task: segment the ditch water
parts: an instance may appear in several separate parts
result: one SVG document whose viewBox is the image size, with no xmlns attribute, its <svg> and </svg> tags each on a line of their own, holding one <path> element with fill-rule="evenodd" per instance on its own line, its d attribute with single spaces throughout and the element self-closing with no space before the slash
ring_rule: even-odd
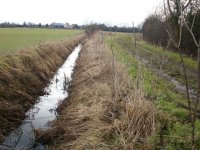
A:
<svg viewBox="0 0 200 150">
<path fill-rule="evenodd" d="M 50 84 L 44 89 L 46 94 L 38 98 L 38 102 L 27 112 L 26 113 L 26 117 L 19 128 L 12 132 L 9 136 L 5 138 L 5 140 L 0 147 L 1 150 L 43 150 L 45 149 L 45 145 L 41 144 L 35 144 L 35 135 L 34 130 L 37 129 L 47 129 L 51 127 L 50 122 L 56 119 L 57 115 L 56 109 L 57 109 L 58 104 L 68 96 L 68 92 L 67 91 L 69 84 L 69 83 L 72 79 L 71 75 L 72 75 L 76 60 L 78 57 L 79 53 L 81 49 L 81 45 L 78 45 L 74 50 L 69 56 L 62 66 L 59 68 L 56 74 L 50 82 Z"/>
</svg>

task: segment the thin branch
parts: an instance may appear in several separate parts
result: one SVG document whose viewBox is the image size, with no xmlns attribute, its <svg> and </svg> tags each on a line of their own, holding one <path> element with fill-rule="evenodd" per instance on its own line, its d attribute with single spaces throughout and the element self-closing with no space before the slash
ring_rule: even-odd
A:
<svg viewBox="0 0 200 150">
<path fill-rule="evenodd" d="M 182 37 L 182 32 L 183 18 L 182 7 L 179 3 L 180 10 L 181 10 L 180 23 L 179 37 L 178 48 L 179 48 L 181 43 Z"/>
<path fill-rule="evenodd" d="M 187 4 L 183 7 L 183 10 L 185 10 L 192 1 L 193 0 L 189 0 Z"/>
<path fill-rule="evenodd" d="M 164 12 L 165 16 L 167 16 L 165 3 L 165 0 L 163 0 L 164 8 Z"/>
<path fill-rule="evenodd" d="M 172 15 L 173 13 L 171 9 L 170 3 L 169 0 L 167 0 L 167 3 L 170 14 Z"/>
<path fill-rule="evenodd" d="M 176 43 L 171 34 L 167 28 L 165 25 L 165 27 L 167 32 L 170 38 L 170 39 L 173 43 L 175 47 L 178 47 L 177 43 Z"/>
<path fill-rule="evenodd" d="M 197 4 L 194 3 L 193 5 L 198 9 L 196 10 L 200 10 L 200 9 Z"/>
<path fill-rule="evenodd" d="M 196 18 L 196 14 L 195 13 L 193 20 L 191 27 L 191 32 L 193 29 L 194 23 Z"/>
<path fill-rule="evenodd" d="M 186 72 L 186 68 L 184 62 L 180 49 L 180 45 L 179 45 L 173 40 L 172 36 L 166 27 L 166 30 L 168 34 L 170 37 L 170 39 L 173 43 L 176 48 L 178 48 L 179 56 L 180 56 L 181 62 L 183 69 L 185 82 L 186 90 L 187 98 L 188 102 L 189 112 L 190 117 L 192 117 L 191 106 L 191 104 L 189 92 L 188 80 Z M 181 29 L 180 31 L 182 31 Z"/>
<path fill-rule="evenodd" d="M 199 39 L 198 50 L 198 62 L 197 73 L 198 83 L 197 92 L 197 96 L 195 105 L 193 118 L 192 123 L 192 138 L 193 136 L 192 141 L 193 145 L 193 149 L 195 149 L 195 131 L 196 127 L 195 129 L 195 124 L 197 116 L 197 111 L 199 103 L 200 95 L 200 41 Z"/>
<path fill-rule="evenodd" d="M 187 23 L 185 21 L 184 24 L 187 28 L 190 33 L 191 34 L 195 44 L 197 47 L 199 46 L 197 41 L 195 37 L 193 32 L 192 31 L 189 27 Z"/>
</svg>

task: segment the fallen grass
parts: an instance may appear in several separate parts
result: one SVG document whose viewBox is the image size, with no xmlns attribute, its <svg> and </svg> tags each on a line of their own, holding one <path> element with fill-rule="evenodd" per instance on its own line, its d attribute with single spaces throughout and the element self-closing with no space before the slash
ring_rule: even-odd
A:
<svg viewBox="0 0 200 150">
<path fill-rule="evenodd" d="M 124 64 L 129 68 L 129 73 L 132 77 L 134 79 L 138 78 L 138 74 L 140 74 L 140 83 L 139 85 L 143 87 L 145 97 L 153 102 L 157 107 L 160 113 L 156 118 L 156 121 L 159 122 L 160 126 L 157 130 L 157 134 L 149 138 L 149 145 L 152 145 L 151 149 L 191 149 L 191 126 L 188 120 L 187 100 L 184 95 L 177 93 L 174 89 L 175 87 L 156 72 L 155 72 L 138 60 L 136 56 L 132 54 L 131 50 L 134 48 L 130 43 L 130 39 L 126 37 L 127 39 L 127 45 L 125 49 L 124 42 L 122 46 L 121 43 L 116 34 L 115 42 L 113 47 L 114 47 L 116 53 L 116 57 Z M 200 123 L 199 119 L 196 123 L 196 136 L 197 134 L 196 140 L 197 150 L 200 146 L 199 144 L 200 134 Z M 107 45 L 111 45 L 112 41 L 112 37 L 107 36 Z"/>
<path fill-rule="evenodd" d="M 24 28 L 0 28 L 0 53 L 11 52 L 15 51 L 16 49 L 23 48 L 30 48 L 30 46 L 36 46 L 40 43 L 44 43 L 43 42 L 59 40 L 66 38 L 70 38 L 82 32 L 82 30 L 75 30 L 57 29 L 42 29 L 34 28 L 36 29 Z"/>
<path fill-rule="evenodd" d="M 116 61 L 114 69 L 112 64 L 113 58 L 109 47 L 105 47 L 104 38 L 104 34 L 96 33 L 95 35 L 86 41 L 79 57 L 71 85 L 69 97 L 60 105 L 60 116 L 54 123 L 54 127 L 61 128 L 65 131 L 60 136 L 54 139 L 51 139 L 50 149 L 106 149 L 136 149 L 149 148 L 146 139 L 154 133 L 156 125 L 155 118 L 156 110 L 150 102 L 145 100 L 141 90 L 134 86 L 125 66 Z M 50 137 L 55 136 L 50 134 L 49 132 Z"/>
<path fill-rule="evenodd" d="M 43 88 L 48 84 L 50 77 L 51 79 L 58 68 L 62 64 L 73 49 L 77 45 L 81 42 L 84 37 L 83 35 L 79 35 L 75 37 L 64 41 L 51 42 L 40 44 L 37 48 L 30 50 L 26 49 L 19 50 L 12 54 L 8 54 L 1 58 L 0 69 L 0 141 L 2 141 L 4 136 L 8 134 L 12 130 L 16 128 L 24 117 L 25 112 L 34 104 L 37 97 L 43 93 Z"/>
</svg>

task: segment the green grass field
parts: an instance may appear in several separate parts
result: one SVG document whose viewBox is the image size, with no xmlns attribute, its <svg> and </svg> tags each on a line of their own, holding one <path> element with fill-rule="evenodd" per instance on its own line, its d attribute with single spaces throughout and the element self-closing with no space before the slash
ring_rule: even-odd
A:
<svg viewBox="0 0 200 150">
<path fill-rule="evenodd" d="M 142 77 L 142 81 L 141 81 L 144 93 L 146 98 L 154 103 L 158 110 L 161 116 L 157 116 L 157 120 L 160 124 L 160 128 L 161 127 L 153 137 L 151 137 L 149 142 L 159 149 L 166 149 L 172 150 L 176 149 L 178 150 L 187 149 L 191 149 L 190 136 L 191 138 L 191 125 L 188 119 L 187 100 L 185 96 L 180 93 L 177 93 L 173 84 L 161 76 L 158 76 L 155 71 L 145 65 L 142 61 L 138 63 L 139 59 L 136 58 L 134 54 L 132 56 L 129 50 L 134 50 L 134 40 L 130 40 L 129 35 L 117 34 L 115 38 L 111 36 L 107 36 L 106 39 L 107 45 L 110 47 L 113 39 L 115 39 L 113 47 L 114 51 L 115 51 L 116 59 L 128 66 L 129 72 L 133 79 L 136 80 L 138 75 Z M 163 52 L 162 48 L 155 47 L 144 42 L 138 43 L 150 52 L 155 52 L 159 54 Z M 178 63 L 179 58 L 177 53 L 171 52 L 170 51 L 165 54 L 170 58 L 173 58 Z M 184 56 L 185 61 L 188 66 L 192 68 L 196 62 L 190 58 L 186 56 Z M 199 138 L 200 132 L 200 122 L 199 118 L 196 122 L 196 135 L 199 136 L 195 138 Z M 163 145 L 159 145 L 159 143 L 162 134 Z M 199 142 L 196 142 L 197 149 L 200 147 Z M 160 131 L 162 127 L 162 132 Z M 137 65 L 140 64 L 140 67 Z M 125 42 L 121 41 L 125 40 Z"/>
<path fill-rule="evenodd" d="M 51 40 L 58 40 L 73 36 L 77 34 L 82 32 L 82 30 L 75 30 L 57 29 L 41 29 L 35 28 L 37 29 L 21 28 L 0 28 L 0 52 L 4 52 L 17 49 L 20 48 L 26 48 L 31 46 L 35 46 L 42 42 L 48 41 Z"/>
</svg>

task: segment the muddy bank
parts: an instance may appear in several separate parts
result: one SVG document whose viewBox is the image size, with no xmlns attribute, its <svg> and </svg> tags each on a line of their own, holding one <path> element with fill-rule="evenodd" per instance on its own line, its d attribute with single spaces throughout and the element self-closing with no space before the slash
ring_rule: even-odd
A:
<svg viewBox="0 0 200 150">
<path fill-rule="evenodd" d="M 60 114 L 57 121 L 54 122 L 54 127 L 49 132 L 45 132 L 39 137 L 49 142 L 49 148 L 53 150 L 75 149 L 132 149 L 136 146 L 138 147 L 142 146 L 138 143 L 144 143 L 146 137 L 147 137 L 154 133 L 155 122 L 154 118 L 156 110 L 151 103 L 145 100 L 141 93 L 141 91 L 137 90 L 128 74 L 127 69 L 116 61 L 113 69 L 113 61 L 110 50 L 105 46 L 104 39 L 104 35 L 100 33 L 94 35 L 86 41 L 82 48 L 73 77 L 70 89 L 69 96 L 60 107 Z M 143 144 L 143 148 L 147 145 Z"/>
<path fill-rule="evenodd" d="M 36 49 L 28 50 L 20 50 L 13 54 L 8 55 L 1 58 L 0 69 L 0 140 L 2 140 L 9 132 L 17 127 L 25 116 L 25 112 L 34 104 L 37 97 L 43 94 L 43 89 L 48 83 L 50 78 L 52 78 L 56 71 L 63 63 L 74 48 L 76 46 L 84 39 L 84 35 L 80 35 L 73 38 L 57 42 L 52 42 L 39 45 Z"/>
</svg>

